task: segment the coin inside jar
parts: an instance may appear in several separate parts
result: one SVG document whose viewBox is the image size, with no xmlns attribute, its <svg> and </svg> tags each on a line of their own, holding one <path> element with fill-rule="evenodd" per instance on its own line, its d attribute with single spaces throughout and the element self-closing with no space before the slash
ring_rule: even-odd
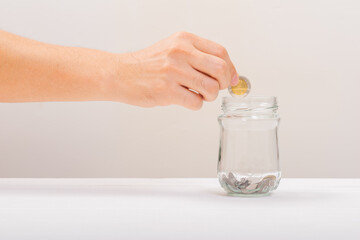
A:
<svg viewBox="0 0 360 240">
<path fill-rule="evenodd" d="M 230 95 L 234 97 L 243 97 L 247 96 L 250 91 L 251 87 L 250 83 L 248 79 L 242 76 L 239 76 L 239 82 L 237 85 L 233 86 L 229 86 L 228 90 L 229 90 Z"/>
</svg>

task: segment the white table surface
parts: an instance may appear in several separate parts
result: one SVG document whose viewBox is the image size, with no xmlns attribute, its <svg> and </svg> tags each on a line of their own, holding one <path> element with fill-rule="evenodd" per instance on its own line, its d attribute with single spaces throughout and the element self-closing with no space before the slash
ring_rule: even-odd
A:
<svg viewBox="0 0 360 240">
<path fill-rule="evenodd" d="M 278 189 L 269 196 L 258 198 L 229 197 L 225 194 L 216 179 L 0 179 L 0 240 L 25 239 L 95 239 L 99 240 L 116 239 L 228 239 L 290 239 L 360 239 L 360 179 L 283 179 Z"/>
</svg>

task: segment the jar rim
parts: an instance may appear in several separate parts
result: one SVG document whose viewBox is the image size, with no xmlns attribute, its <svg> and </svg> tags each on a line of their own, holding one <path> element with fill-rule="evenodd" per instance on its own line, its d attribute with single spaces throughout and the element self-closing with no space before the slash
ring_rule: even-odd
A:
<svg viewBox="0 0 360 240">
<path fill-rule="evenodd" d="M 274 96 L 247 96 L 243 98 L 229 97 L 224 97 L 222 103 L 222 109 L 226 114 L 229 113 L 235 113 L 237 114 L 246 112 L 246 114 L 263 113 L 272 113 L 276 112 L 278 107 L 277 104 L 277 98 Z"/>
<path fill-rule="evenodd" d="M 276 103 L 276 96 L 275 96 L 256 95 L 253 96 L 239 97 L 223 97 L 223 103 L 242 103 L 257 102 L 261 102 Z"/>
</svg>

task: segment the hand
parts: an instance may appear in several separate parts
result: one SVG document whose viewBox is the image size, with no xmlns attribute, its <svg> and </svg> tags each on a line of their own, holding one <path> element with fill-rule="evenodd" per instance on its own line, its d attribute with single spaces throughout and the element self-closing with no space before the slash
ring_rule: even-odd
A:
<svg viewBox="0 0 360 240">
<path fill-rule="evenodd" d="M 179 32 L 145 49 L 136 52 L 117 55 L 118 59 L 118 70 L 117 77 L 113 80 L 109 86 L 110 98 L 114 100 L 144 107 L 162 106 L 174 104 L 180 105 L 193 110 L 197 110 L 201 108 L 204 101 L 211 101 L 215 100 L 218 94 L 219 90 L 227 88 L 230 84 L 235 86 L 238 82 L 238 75 L 233 65 L 225 48 L 218 44 L 189 33 L 183 32 Z"/>
</svg>

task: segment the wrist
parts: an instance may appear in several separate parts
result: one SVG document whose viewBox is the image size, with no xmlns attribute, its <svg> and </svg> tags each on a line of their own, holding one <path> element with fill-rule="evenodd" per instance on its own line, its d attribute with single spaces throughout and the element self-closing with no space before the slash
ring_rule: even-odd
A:
<svg viewBox="0 0 360 240">
<path fill-rule="evenodd" d="M 98 100 L 105 101 L 119 101 L 118 97 L 118 87 L 120 78 L 121 68 L 122 63 L 119 54 L 109 53 L 105 52 L 98 60 L 98 64 L 97 71 L 100 77 L 95 79 L 95 84 L 99 95 L 97 96 Z"/>
<path fill-rule="evenodd" d="M 107 101 L 115 101 L 130 104 L 132 103 L 131 97 L 134 93 L 131 93 L 133 82 L 134 76 L 138 70 L 136 70 L 136 62 L 131 53 L 124 53 L 120 54 L 112 54 L 110 63 L 108 65 L 109 69 L 106 71 L 105 81 L 101 82 L 99 87 L 101 90 L 103 95 Z"/>
</svg>

